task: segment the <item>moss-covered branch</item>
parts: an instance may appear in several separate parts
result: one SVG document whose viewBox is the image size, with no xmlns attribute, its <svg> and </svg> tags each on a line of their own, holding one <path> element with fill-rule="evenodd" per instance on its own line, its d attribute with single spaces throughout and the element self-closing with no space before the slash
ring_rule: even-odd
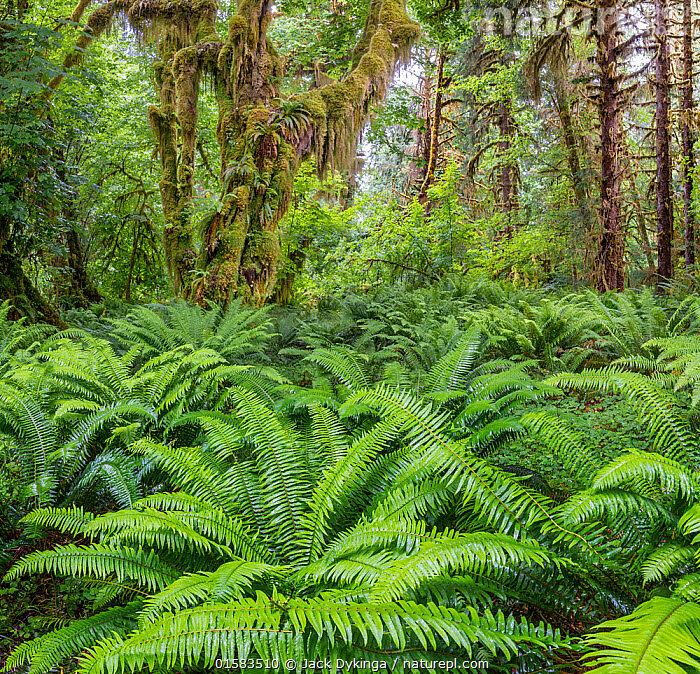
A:
<svg viewBox="0 0 700 674">
<path fill-rule="evenodd" d="M 51 96 L 61 84 L 67 72 L 81 62 L 87 47 L 107 29 L 115 13 L 119 7 L 119 0 L 113 0 L 96 8 L 89 17 L 85 28 L 73 48 L 64 58 L 61 71 L 49 81 L 46 95 Z M 82 0 L 76 7 L 70 19 L 76 23 L 82 18 L 83 13 L 90 1 Z"/>
<path fill-rule="evenodd" d="M 353 53 L 354 69 L 344 81 L 332 83 L 308 93 L 296 101 L 280 101 L 274 84 L 279 71 L 278 57 L 266 34 L 270 18 L 270 0 L 240 0 L 237 14 L 230 19 L 228 36 L 219 56 L 218 67 L 223 83 L 219 90 L 219 115 L 218 136 L 222 151 L 223 209 L 210 222 L 206 230 L 198 264 L 203 274 L 194 297 L 228 301 L 233 294 L 244 295 L 257 305 L 265 301 L 275 286 L 279 253 L 278 225 L 289 205 L 295 175 L 300 162 L 314 154 L 321 173 L 328 168 L 346 166 L 352 161 L 360 132 L 371 112 L 372 106 L 383 98 L 398 62 L 406 58 L 419 33 L 418 25 L 408 18 L 402 0 L 372 0 L 363 33 Z"/>
<path fill-rule="evenodd" d="M 353 70 L 345 80 L 328 84 L 293 101 L 281 101 L 276 87 L 281 71 L 279 58 L 266 33 L 271 19 L 271 0 L 239 0 L 236 14 L 230 17 L 227 38 L 221 42 L 214 27 L 216 6 L 212 0 L 114 0 L 94 11 L 79 45 L 82 50 L 104 29 L 117 9 L 125 12 L 134 28 L 156 43 L 159 58 L 155 72 L 160 104 L 149 107 L 149 120 L 157 141 L 161 166 L 160 191 L 163 205 L 165 256 L 176 293 L 198 300 L 211 299 L 226 302 L 234 295 L 243 295 L 260 305 L 274 289 L 279 255 L 278 223 L 287 211 L 299 162 L 315 154 L 320 172 L 349 165 L 354 156 L 359 135 L 375 104 L 383 98 L 398 62 L 406 58 L 419 33 L 418 25 L 407 17 L 403 0 L 371 0 L 364 30 L 353 52 Z M 222 206 L 204 226 L 199 254 L 195 256 L 191 222 L 200 80 L 209 74 L 216 88 L 219 113 L 217 132 L 221 153 Z M 193 283 L 194 262 L 201 272 Z"/>
<path fill-rule="evenodd" d="M 408 17 L 403 0 L 371 0 L 370 9 L 364 32 L 353 53 L 356 64 L 350 75 L 343 81 L 330 84 L 305 94 L 301 99 L 313 122 L 313 131 L 308 140 L 308 146 L 300 148 L 304 155 L 311 151 L 315 154 L 319 170 L 323 173 L 329 168 L 345 168 L 353 162 L 360 132 L 370 116 L 372 106 L 383 99 L 396 67 L 403 60 L 407 60 L 411 47 L 420 35 L 419 25 Z"/>
</svg>

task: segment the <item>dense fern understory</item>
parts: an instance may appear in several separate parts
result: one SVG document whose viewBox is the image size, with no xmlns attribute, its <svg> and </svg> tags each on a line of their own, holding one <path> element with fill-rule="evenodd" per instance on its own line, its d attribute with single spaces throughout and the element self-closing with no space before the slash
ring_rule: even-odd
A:
<svg viewBox="0 0 700 674">
<path fill-rule="evenodd" d="M 0 653 L 5 672 L 207 672 L 221 659 L 365 659 L 395 667 L 420 660 L 486 661 L 494 672 L 682 673 L 700 671 L 700 537 L 698 411 L 700 400 L 700 305 L 696 299 L 659 298 L 648 292 L 557 296 L 490 284 L 345 298 L 311 313 L 232 306 L 225 312 L 178 304 L 132 308 L 106 316 L 107 308 L 71 312 L 67 331 L 3 320 L 0 326 L 1 531 Z"/>
</svg>

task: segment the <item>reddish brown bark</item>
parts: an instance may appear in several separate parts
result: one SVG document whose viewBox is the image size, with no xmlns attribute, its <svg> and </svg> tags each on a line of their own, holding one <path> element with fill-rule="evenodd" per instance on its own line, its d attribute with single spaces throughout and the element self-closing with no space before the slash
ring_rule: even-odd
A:
<svg viewBox="0 0 700 674">
<path fill-rule="evenodd" d="M 620 172 L 618 149 L 620 138 L 620 103 L 619 80 L 617 69 L 618 21 L 615 0 L 604 0 L 599 6 L 600 13 L 597 56 L 600 78 L 601 163 L 601 202 L 600 213 L 602 229 L 598 263 L 597 286 L 600 291 L 624 290 L 624 270 L 623 266 L 624 244 L 621 229 L 620 207 L 621 203 Z"/>
<path fill-rule="evenodd" d="M 421 102 L 418 113 L 418 118 L 421 125 L 414 131 L 414 143 L 411 149 L 411 161 L 408 168 L 407 181 L 407 187 L 419 190 L 425 180 L 430 156 L 430 142 L 432 126 L 432 93 L 434 81 L 433 77 L 426 66 L 426 72 L 421 84 L 420 93 Z"/>
<path fill-rule="evenodd" d="M 659 290 L 663 290 L 665 286 L 672 278 L 673 273 L 672 256 L 673 230 L 673 219 L 671 197 L 671 168 L 669 146 L 669 50 L 667 34 L 667 21 L 668 9 L 667 0 L 655 0 L 655 16 L 657 45 L 656 66 L 656 148 L 657 170 L 656 176 L 657 184 L 657 237 L 658 253 L 657 282 Z"/>
<path fill-rule="evenodd" d="M 430 121 L 430 129 L 429 144 L 427 150 L 427 164 L 424 179 L 420 187 L 419 198 L 420 203 L 424 204 L 428 202 L 427 192 L 430 186 L 434 183 L 435 173 L 437 165 L 439 150 L 439 139 L 440 129 L 442 122 L 442 113 L 444 93 L 444 68 L 446 60 L 446 47 L 441 45 L 438 52 L 435 96 L 432 119 Z"/>
<path fill-rule="evenodd" d="M 685 258 L 686 266 L 690 272 L 695 264 L 695 246 L 694 235 L 695 215 L 693 209 L 692 198 L 693 182 L 692 173 L 694 169 L 693 135 L 690 125 L 693 109 L 693 60 L 692 37 L 692 13 L 691 0 L 683 0 L 683 59 L 682 120 L 683 172 L 685 229 Z"/>
</svg>

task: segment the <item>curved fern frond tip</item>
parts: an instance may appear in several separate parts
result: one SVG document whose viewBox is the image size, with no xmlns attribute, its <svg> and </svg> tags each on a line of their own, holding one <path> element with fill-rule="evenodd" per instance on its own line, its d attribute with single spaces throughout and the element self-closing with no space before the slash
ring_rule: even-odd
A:
<svg viewBox="0 0 700 674">
<path fill-rule="evenodd" d="M 585 656 L 586 664 L 595 668 L 591 671 L 596 674 L 685 674 L 689 671 L 700 671 L 700 604 L 669 598 L 657 597 L 639 606 L 633 613 L 618 619 L 605 622 L 597 626 L 595 633 L 586 637 L 584 643 L 596 651 Z"/>
</svg>

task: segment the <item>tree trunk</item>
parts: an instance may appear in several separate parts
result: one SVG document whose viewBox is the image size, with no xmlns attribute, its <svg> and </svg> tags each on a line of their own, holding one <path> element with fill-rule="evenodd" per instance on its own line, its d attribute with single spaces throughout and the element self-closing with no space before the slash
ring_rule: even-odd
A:
<svg viewBox="0 0 700 674">
<path fill-rule="evenodd" d="M 138 248 L 138 240 L 139 228 L 135 226 L 132 233 L 132 247 L 130 255 L 129 266 L 124 293 L 124 299 L 127 303 L 131 301 L 131 289 L 133 280 L 133 276 Z"/>
<path fill-rule="evenodd" d="M 637 216 L 636 220 L 642 248 L 648 264 L 648 278 L 650 279 L 654 276 L 655 266 L 653 252 L 649 238 L 647 226 L 647 222 L 641 199 L 633 178 L 632 179 L 632 195 Z"/>
<path fill-rule="evenodd" d="M 597 58 L 600 76 L 601 167 L 601 199 L 600 216 L 602 228 L 598 261 L 597 286 L 600 291 L 615 290 L 624 290 L 624 271 L 623 267 L 624 245 L 621 229 L 621 211 L 620 168 L 618 156 L 618 149 L 620 138 L 620 109 L 619 78 L 617 69 L 618 19 L 615 0 L 603 0 L 598 7 L 600 17 L 597 50 Z"/>
<path fill-rule="evenodd" d="M 86 257 L 82 241 L 78 232 L 72 228 L 65 233 L 66 256 L 56 256 L 54 263 L 56 269 L 54 273 L 55 280 L 54 284 L 56 297 L 62 305 L 88 307 L 90 303 L 99 302 L 102 298 L 93 284 L 88 277 L 86 266 Z"/>
<path fill-rule="evenodd" d="M 685 235 L 685 259 L 687 271 L 692 274 L 695 263 L 695 246 L 694 233 L 695 217 L 692 200 L 694 160 L 694 153 L 693 149 L 694 141 L 691 125 L 693 110 L 693 55 L 692 32 L 692 11 L 691 0 L 683 0 L 683 76 L 684 80 L 682 90 L 682 135 Z"/>
<path fill-rule="evenodd" d="M 591 228 L 591 215 L 588 202 L 588 193 L 583 171 L 580 163 L 577 139 L 572 120 L 568 96 L 561 77 L 554 73 L 554 94 L 555 104 L 562 127 L 562 132 L 566 150 L 567 162 L 571 176 L 572 184 L 578 210 L 581 216 L 582 224 L 585 231 L 589 232 Z"/>
<path fill-rule="evenodd" d="M 201 72 L 213 69 L 219 52 L 218 37 L 214 28 L 216 7 L 212 4 L 203 3 L 197 10 L 177 16 L 169 27 L 170 38 L 161 38 L 158 47 L 159 62 L 155 66 L 156 82 L 159 95 L 159 106 L 150 106 L 148 112 L 149 123 L 157 139 L 161 168 L 160 190 L 164 217 L 163 243 L 167 268 L 172 280 L 175 294 L 186 296 L 190 294 L 196 255 L 191 229 L 192 201 L 194 181 L 199 88 Z M 151 22 L 160 21 L 158 4 L 153 2 Z M 183 4 L 183 13 L 188 8 Z"/>
<path fill-rule="evenodd" d="M 505 226 L 504 230 L 506 237 L 510 239 L 513 233 L 513 212 L 518 210 L 517 189 L 517 175 L 514 170 L 513 161 L 511 156 L 512 142 L 512 112 L 509 105 L 505 101 L 501 101 L 499 106 L 498 121 L 500 139 L 499 144 L 499 151 L 501 155 L 501 208 L 505 218 Z"/>
<path fill-rule="evenodd" d="M 669 144 L 669 51 L 667 33 L 667 17 L 668 11 L 667 0 L 655 0 L 655 29 L 658 43 L 656 61 L 656 151 L 657 169 L 656 176 L 657 186 L 656 199 L 658 225 L 657 234 L 658 255 L 657 284 L 658 290 L 664 292 L 673 275 L 672 255 L 673 235 L 673 221 L 671 197 L 671 169 Z"/>
<path fill-rule="evenodd" d="M 432 102 L 433 98 L 432 91 L 434 83 L 433 77 L 429 72 L 430 65 L 426 65 L 420 91 L 421 102 L 417 117 L 423 124 L 415 130 L 414 143 L 411 149 L 411 160 L 408 168 L 407 183 L 407 193 L 415 190 L 419 191 L 425 180 L 430 157 L 430 141 L 432 134 Z"/>
<path fill-rule="evenodd" d="M 427 191 L 434 182 L 439 152 L 439 138 L 442 121 L 442 113 L 444 93 L 444 68 L 446 60 L 446 45 L 440 45 L 438 52 L 434 102 L 432 107 L 433 113 L 430 122 L 430 128 L 429 143 L 427 149 L 427 164 L 424 177 L 420 187 L 418 198 L 421 204 L 428 204 Z"/>
<path fill-rule="evenodd" d="M 197 265 L 203 274 L 193 296 L 197 300 L 208 299 L 226 303 L 234 295 L 241 295 L 256 304 L 262 304 L 274 288 L 280 250 L 278 224 L 288 209 L 295 175 L 302 160 L 314 154 L 321 174 L 327 169 L 346 168 L 353 162 L 359 134 L 375 103 L 383 98 L 398 60 L 407 57 L 409 48 L 418 35 L 418 26 L 407 18 L 402 0 L 372 0 L 364 31 L 353 54 L 354 68 L 345 80 L 328 84 L 281 104 L 275 84 L 280 74 L 279 60 L 272 44 L 266 35 L 270 20 L 270 0 L 240 2 L 238 12 L 230 20 L 228 38 L 217 61 L 220 72 L 217 96 L 219 107 L 217 134 L 222 154 L 223 207 L 207 227 Z"/>
<path fill-rule="evenodd" d="M 43 322 L 63 329 L 67 327 L 56 310 L 46 301 L 23 271 L 21 261 L 9 250 L 5 247 L 0 254 L 0 301 L 10 300 L 12 307 L 10 318 L 15 319 L 24 316 L 34 322 Z"/>
</svg>

